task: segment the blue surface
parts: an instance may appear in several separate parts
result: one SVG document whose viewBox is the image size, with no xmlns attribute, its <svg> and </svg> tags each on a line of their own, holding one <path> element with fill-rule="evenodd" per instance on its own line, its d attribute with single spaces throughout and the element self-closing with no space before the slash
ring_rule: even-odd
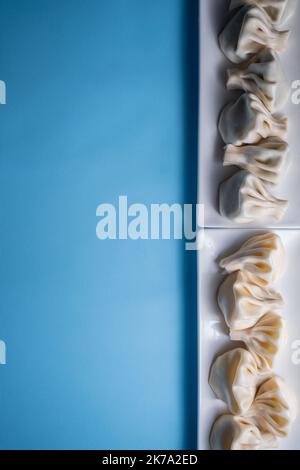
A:
<svg viewBox="0 0 300 470">
<path fill-rule="evenodd" d="M 74 449 L 180 449 L 196 447 L 197 393 L 196 334 L 196 253 L 186 253 L 181 241 L 101 241 L 96 238 L 96 207 L 103 202 L 116 203 L 120 194 L 128 195 L 129 203 L 196 202 L 197 113 L 197 0 L 0 0 L 0 78 L 7 83 L 7 106 L 0 106 L 0 290 L 0 338 L 7 343 L 7 366 L 0 366 L 0 448 L 5 449 Z"/>
</svg>

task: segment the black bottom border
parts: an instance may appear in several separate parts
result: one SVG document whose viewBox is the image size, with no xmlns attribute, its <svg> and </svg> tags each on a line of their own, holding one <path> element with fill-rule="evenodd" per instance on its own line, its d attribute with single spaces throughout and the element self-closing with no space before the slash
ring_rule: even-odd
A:
<svg viewBox="0 0 300 470">
<path fill-rule="evenodd" d="M 283 451 L 233 452 L 185 451 L 124 451 L 96 450 L 92 451 L 78 450 L 69 450 L 53 451 L 49 450 L 39 451 L 15 451 L 0 451 L 0 467 L 7 463 L 5 468 L 9 468 L 9 464 L 23 466 L 30 464 L 32 469 L 36 465 L 40 467 L 42 464 L 53 465 L 69 465 L 74 463 L 77 467 L 81 465 L 85 468 L 98 468 L 102 466 L 115 465 L 120 465 L 126 468 L 135 468 L 144 465 L 189 465 L 196 466 L 203 465 L 220 461 L 223 466 L 229 463 L 242 465 L 261 462 L 265 458 L 269 464 L 285 465 L 290 462 L 295 462 L 297 451 Z"/>
</svg>

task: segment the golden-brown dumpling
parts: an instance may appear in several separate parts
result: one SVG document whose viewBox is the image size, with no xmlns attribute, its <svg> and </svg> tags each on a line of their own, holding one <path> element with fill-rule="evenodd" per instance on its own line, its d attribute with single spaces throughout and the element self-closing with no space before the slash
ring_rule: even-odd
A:
<svg viewBox="0 0 300 470">
<path fill-rule="evenodd" d="M 254 283 L 247 275 L 245 271 L 237 271 L 228 275 L 219 287 L 217 299 L 219 307 L 223 314 L 227 325 L 231 331 L 238 330 L 246 330 L 256 324 L 259 319 L 271 309 L 278 310 L 282 307 L 283 303 L 281 295 L 271 288 L 261 286 Z"/>
<path fill-rule="evenodd" d="M 254 326 L 244 330 L 230 330 L 230 336 L 231 340 L 244 342 L 248 349 L 253 355 L 256 361 L 258 370 L 261 372 L 266 372 L 272 369 L 274 365 L 274 360 L 280 348 L 283 338 L 283 334 L 285 333 L 283 317 L 273 312 L 269 312 L 260 318 Z"/>
<path fill-rule="evenodd" d="M 261 432 L 258 428 L 252 421 L 240 416 L 226 415 L 221 415 L 215 422 L 212 428 L 210 436 L 210 445 L 212 450 L 230 450 L 234 451 L 241 450 L 265 450 L 275 448 L 278 446 L 277 439 L 272 434 Z"/>
<path fill-rule="evenodd" d="M 258 371 L 255 359 L 250 352 L 242 348 L 237 348 L 226 353 L 218 357 L 213 364 L 210 372 L 209 383 L 216 396 L 227 404 L 229 411 L 233 414 L 241 415 L 247 412 L 251 406 L 255 397 Z"/>
<path fill-rule="evenodd" d="M 286 264 L 286 254 L 280 237 L 277 234 L 270 232 L 256 235 L 250 238 L 233 254 L 221 260 L 220 267 L 225 269 L 229 273 L 239 270 L 243 270 L 247 272 L 247 276 L 255 283 L 262 286 L 267 286 L 277 282 L 282 276 L 285 270 Z"/>
<path fill-rule="evenodd" d="M 229 21 L 220 35 L 219 40 L 220 47 L 226 57 L 233 63 L 240 63 L 249 59 L 258 52 L 265 47 L 272 49 L 279 53 L 284 51 L 286 47 L 289 35 L 289 31 L 279 31 L 273 26 L 267 13 L 262 9 L 258 7 L 250 5 L 246 5 L 239 9 Z"/>
<path fill-rule="evenodd" d="M 224 160 L 223 165 L 228 166 L 235 165 L 250 172 L 252 174 L 265 182 L 274 185 L 278 184 L 281 178 L 286 174 L 290 161 L 290 156 L 289 147 L 287 143 L 275 137 L 270 137 L 267 139 L 262 140 L 255 145 L 245 145 L 241 146 L 227 145 L 225 148 Z"/>
<path fill-rule="evenodd" d="M 225 144 L 232 144 L 238 146 L 246 144 L 256 144 L 261 140 L 270 137 L 276 137 L 284 140 L 287 135 L 288 121 L 286 117 L 277 117 L 273 116 L 260 99 L 252 93 L 243 93 L 238 99 L 227 104 L 221 113 L 218 126 L 220 134 Z"/>
</svg>

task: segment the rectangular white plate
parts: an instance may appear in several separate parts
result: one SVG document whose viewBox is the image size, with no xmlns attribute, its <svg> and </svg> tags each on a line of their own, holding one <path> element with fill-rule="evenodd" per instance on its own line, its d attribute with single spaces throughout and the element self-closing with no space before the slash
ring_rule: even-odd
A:
<svg viewBox="0 0 300 470">
<path fill-rule="evenodd" d="M 240 93 L 233 92 L 229 93 L 225 88 L 225 72 L 230 64 L 223 55 L 218 46 L 218 35 L 223 28 L 229 16 L 229 0 L 200 0 L 200 109 L 199 182 L 199 195 L 198 202 L 204 204 L 205 216 L 203 227 L 229 227 L 233 224 L 218 214 L 218 185 L 237 170 L 233 167 L 223 168 L 222 164 L 223 154 L 223 144 L 217 130 L 218 117 L 224 105 Z M 291 147 L 292 163 L 288 173 L 281 185 L 273 191 L 276 197 L 288 200 L 290 205 L 285 217 L 276 227 L 289 228 L 295 227 L 300 228 L 300 140 L 299 136 L 300 122 L 300 105 L 294 105 L 291 100 L 283 112 L 288 115 L 290 124 L 288 141 Z M 296 80 L 300 80 L 299 46 L 300 42 L 300 3 L 293 19 L 287 26 L 291 31 L 288 50 L 281 56 L 288 79 L 291 83 Z M 268 221 L 267 225 L 272 226 L 272 222 Z"/>
<path fill-rule="evenodd" d="M 209 371 L 214 358 L 221 353 L 240 345 L 229 340 L 222 314 L 218 308 L 216 300 L 216 292 L 224 276 L 217 265 L 217 259 L 231 253 L 250 237 L 256 234 L 258 230 L 247 230 L 231 229 L 225 230 L 207 229 L 204 236 L 205 245 L 199 252 L 199 284 L 198 288 L 199 296 L 199 412 L 198 446 L 201 451 L 209 449 L 209 436 L 211 427 L 216 417 L 224 412 L 226 408 L 222 402 L 216 399 L 208 384 Z M 285 303 L 283 314 L 286 320 L 288 335 L 288 342 L 279 354 L 275 363 L 274 372 L 282 376 L 293 389 L 300 402 L 300 364 L 296 365 L 295 360 L 300 358 L 300 353 L 294 357 L 296 351 L 292 349 L 300 339 L 299 285 L 300 261 L 300 231 L 292 230 L 275 230 L 280 235 L 287 252 L 288 263 L 287 272 L 275 288 L 283 295 Z M 280 450 L 300 450 L 300 414 L 299 414 L 288 438 L 280 440 Z"/>
</svg>

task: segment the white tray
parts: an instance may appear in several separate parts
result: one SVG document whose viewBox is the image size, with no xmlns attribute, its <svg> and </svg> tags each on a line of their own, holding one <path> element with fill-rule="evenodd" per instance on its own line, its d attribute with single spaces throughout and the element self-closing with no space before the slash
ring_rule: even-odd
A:
<svg viewBox="0 0 300 470">
<path fill-rule="evenodd" d="M 229 340 L 223 317 L 216 303 L 216 292 L 224 276 L 220 270 L 216 261 L 219 257 L 230 253 L 240 246 L 242 242 L 259 231 L 251 230 L 230 229 L 226 230 L 208 229 L 205 233 L 205 246 L 199 253 L 199 279 L 198 283 L 199 303 L 199 414 L 198 445 L 200 450 L 209 449 L 209 435 L 211 427 L 216 417 L 227 409 L 222 402 L 216 399 L 208 384 L 209 371 L 214 358 L 221 353 L 238 346 L 238 343 Z M 292 356 L 295 352 L 292 348 L 293 343 L 300 339 L 299 286 L 300 264 L 300 231 L 292 230 L 275 230 L 280 235 L 287 252 L 288 262 L 288 268 L 281 282 L 275 286 L 282 295 L 285 301 L 285 305 L 283 314 L 286 320 L 289 337 L 287 344 L 279 354 L 275 363 L 275 372 L 282 376 L 293 389 L 299 399 L 298 406 L 300 411 L 300 365 L 292 363 Z M 299 414 L 287 439 L 280 439 L 280 449 L 300 450 L 300 414 Z"/>
<path fill-rule="evenodd" d="M 229 93 L 225 88 L 225 71 L 230 64 L 219 49 L 218 42 L 218 35 L 224 26 L 229 15 L 229 0 L 200 0 L 200 115 L 199 174 L 199 193 L 198 202 L 204 204 L 205 216 L 203 227 L 229 227 L 233 224 L 218 214 L 218 185 L 228 176 L 236 171 L 234 167 L 224 168 L 222 164 L 223 154 L 223 144 L 218 134 L 217 125 L 219 115 L 222 108 L 231 98 L 240 95 L 234 92 Z M 283 111 L 289 116 L 290 126 L 288 141 L 291 147 L 292 155 L 292 163 L 288 173 L 282 183 L 274 192 L 277 197 L 289 200 L 289 208 L 284 219 L 274 227 L 291 228 L 300 228 L 300 140 L 299 136 L 300 122 L 300 105 L 294 105 L 291 100 Z M 291 35 L 287 52 L 281 56 L 288 79 L 291 83 L 295 80 L 300 80 L 300 64 L 299 55 L 300 33 L 300 6 L 299 4 L 296 14 L 287 27 L 291 29 Z M 273 224 L 268 222 L 269 227 Z"/>
</svg>

